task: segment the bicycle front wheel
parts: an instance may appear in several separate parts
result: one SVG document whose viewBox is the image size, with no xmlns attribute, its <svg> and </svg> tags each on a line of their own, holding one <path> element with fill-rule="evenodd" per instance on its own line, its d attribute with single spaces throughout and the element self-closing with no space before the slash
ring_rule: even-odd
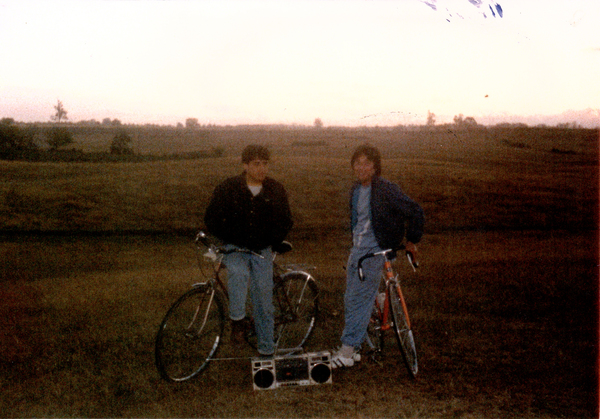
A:
<svg viewBox="0 0 600 419">
<path fill-rule="evenodd" d="M 413 334 L 411 329 L 408 315 L 401 290 L 398 284 L 390 282 L 388 291 L 390 306 L 390 310 L 393 322 L 393 327 L 404 362 L 412 378 L 416 377 L 418 370 L 418 366 L 416 348 Z"/>
<path fill-rule="evenodd" d="M 225 323 L 222 299 L 212 286 L 206 285 L 200 285 L 189 291 L 178 299 L 168 311 L 161 324 L 155 342 L 155 363 L 160 374 L 165 380 L 177 382 L 188 380 L 196 376 L 205 369 L 217 350 L 223 333 Z"/>
<path fill-rule="evenodd" d="M 275 321 L 275 339 L 276 347 L 279 352 L 289 352 L 293 349 L 298 349 L 303 347 L 314 329 L 318 311 L 318 287 L 314 280 L 307 272 L 289 272 L 280 276 L 276 282 L 274 289 Z"/>
</svg>

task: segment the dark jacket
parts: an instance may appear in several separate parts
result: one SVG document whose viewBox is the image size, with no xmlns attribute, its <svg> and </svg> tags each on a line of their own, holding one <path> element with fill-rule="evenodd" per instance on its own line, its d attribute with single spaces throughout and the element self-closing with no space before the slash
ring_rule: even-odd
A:
<svg viewBox="0 0 600 419">
<path fill-rule="evenodd" d="M 285 238 L 293 224 L 286 191 L 280 183 L 268 177 L 264 180 L 262 190 L 257 196 L 253 196 L 246 184 L 245 172 L 240 175 L 226 180 L 215 188 L 204 218 L 208 232 L 212 234 L 224 242 L 256 251 L 272 246 L 280 244 Z"/>
<path fill-rule="evenodd" d="M 398 185 L 380 177 L 376 176 L 372 179 L 370 205 L 373 230 L 380 249 L 398 248 L 406 234 L 407 241 L 417 244 L 423 235 L 424 219 L 424 213 L 420 205 L 404 194 Z M 351 227 L 353 232 L 357 222 L 357 212 L 356 207 L 358 196 L 355 192 L 361 183 L 357 183 L 352 187 L 350 196 L 351 218 Z"/>
</svg>

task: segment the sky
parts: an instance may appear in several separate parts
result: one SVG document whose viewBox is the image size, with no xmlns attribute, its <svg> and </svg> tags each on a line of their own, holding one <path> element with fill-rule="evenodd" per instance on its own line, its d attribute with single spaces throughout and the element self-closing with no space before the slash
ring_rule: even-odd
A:
<svg viewBox="0 0 600 419">
<path fill-rule="evenodd" d="M 566 112 L 585 111 L 600 125 L 600 0 L 288 0 L 108 1 L 0 0 L 0 116 L 24 122 L 49 122 L 60 99 L 70 121 L 118 119 L 123 123 L 173 125 L 195 117 L 200 124 L 287 124 L 310 125 L 319 117 L 325 126 L 378 126 L 424 124 L 429 111 L 435 114 L 437 123 L 451 122 L 455 115 L 473 116 L 480 123 L 514 122 L 515 118 L 541 116 L 551 123 Z"/>
</svg>

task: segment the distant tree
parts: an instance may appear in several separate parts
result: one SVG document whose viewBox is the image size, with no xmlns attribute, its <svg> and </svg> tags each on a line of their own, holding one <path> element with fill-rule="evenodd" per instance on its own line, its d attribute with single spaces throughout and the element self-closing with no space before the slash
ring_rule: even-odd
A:
<svg viewBox="0 0 600 419">
<path fill-rule="evenodd" d="M 314 127 L 318 129 L 322 129 L 324 125 L 321 119 L 322 118 L 316 118 L 314 121 Z"/>
<path fill-rule="evenodd" d="M 428 112 L 426 124 L 428 126 L 434 126 L 436 122 L 435 115 L 435 114 L 429 111 Z"/>
<path fill-rule="evenodd" d="M 49 146 L 51 150 L 56 150 L 61 147 L 71 144 L 74 142 L 72 135 L 66 128 L 62 127 L 53 127 L 48 130 L 46 134 L 47 138 L 46 141 Z"/>
<path fill-rule="evenodd" d="M 132 137 L 123 130 L 121 130 L 114 137 L 110 147 L 110 153 L 117 155 L 129 155 L 134 154 L 132 149 L 130 145 L 132 141 Z"/>
<path fill-rule="evenodd" d="M 97 121 L 98 120 L 92 119 L 90 120 L 81 120 L 77 122 L 78 125 L 87 126 L 93 126 L 101 124 Z"/>
<path fill-rule="evenodd" d="M 67 120 L 68 119 L 67 115 L 67 111 L 65 110 L 63 105 L 61 101 L 59 99 L 57 105 L 54 106 L 55 112 L 54 116 L 53 114 L 51 118 L 55 122 L 59 123 L 63 120 Z"/>
<path fill-rule="evenodd" d="M 185 122 L 185 125 L 187 129 L 196 129 L 200 128 L 200 125 L 197 118 L 187 118 Z"/>
<path fill-rule="evenodd" d="M 463 125 L 468 128 L 476 127 L 478 125 L 476 121 L 473 117 L 466 117 L 463 122 Z"/>
<path fill-rule="evenodd" d="M 460 128 L 473 128 L 478 126 L 478 125 L 476 121 L 473 117 L 464 117 L 462 113 L 457 116 L 455 116 L 453 120 L 455 125 Z"/>
<path fill-rule="evenodd" d="M 455 125 L 459 126 L 459 127 L 463 125 L 464 119 L 464 118 L 463 114 L 458 114 L 460 115 L 454 116 L 453 121 Z"/>
<path fill-rule="evenodd" d="M 111 119 L 109 118 L 104 118 L 102 121 L 102 125 L 111 125 L 112 123 Z"/>
<path fill-rule="evenodd" d="M 559 123 L 555 126 L 558 128 L 565 128 L 569 129 L 570 128 L 575 129 L 582 128 L 582 126 L 576 122 L 570 122 L 572 123 L 567 122 L 565 123 Z"/>
</svg>

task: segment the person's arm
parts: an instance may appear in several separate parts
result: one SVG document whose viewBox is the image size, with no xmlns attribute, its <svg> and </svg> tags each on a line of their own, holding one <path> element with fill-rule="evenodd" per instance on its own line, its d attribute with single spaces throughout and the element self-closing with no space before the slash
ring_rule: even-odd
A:
<svg viewBox="0 0 600 419">
<path fill-rule="evenodd" d="M 216 187 L 212 194 L 211 199 L 205 213 L 204 220 L 205 225 L 209 233 L 222 240 L 224 239 L 224 230 L 223 226 L 225 219 L 223 212 L 224 204 L 225 206 L 224 198 L 226 194 L 224 192 L 224 185 L 222 184 Z"/>
<path fill-rule="evenodd" d="M 424 212 L 421 206 L 404 194 L 405 199 L 403 202 L 403 212 L 407 220 L 406 231 L 406 240 L 411 243 L 416 244 L 421 240 L 424 230 L 424 223 L 425 221 Z"/>
<path fill-rule="evenodd" d="M 275 216 L 273 222 L 275 223 L 273 231 L 273 241 L 272 245 L 280 244 L 286 237 L 293 225 L 293 221 L 287 193 L 282 185 L 276 184 L 275 188 L 274 207 Z"/>
<path fill-rule="evenodd" d="M 423 209 L 420 205 L 405 194 L 397 184 L 392 190 L 394 195 L 393 199 L 400 214 L 406 221 L 406 231 L 405 236 L 408 243 L 416 244 L 420 241 L 423 234 L 425 218 Z"/>
</svg>

